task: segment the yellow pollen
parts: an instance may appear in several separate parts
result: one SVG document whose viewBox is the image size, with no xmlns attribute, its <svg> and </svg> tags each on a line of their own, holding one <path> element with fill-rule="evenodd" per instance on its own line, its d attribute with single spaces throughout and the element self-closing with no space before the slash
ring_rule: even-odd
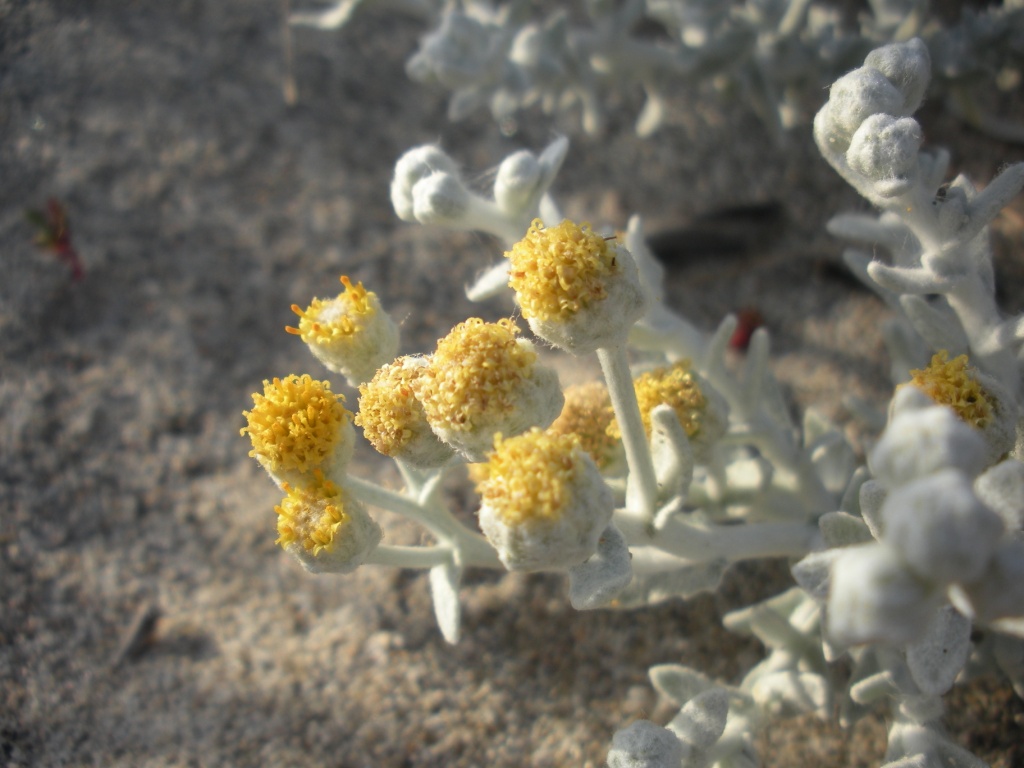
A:
<svg viewBox="0 0 1024 768">
<path fill-rule="evenodd" d="M 416 398 L 414 391 L 414 383 L 425 369 L 424 367 L 403 365 L 405 358 L 400 358 L 380 368 L 371 381 L 360 386 L 359 410 L 355 417 L 355 424 L 363 428 L 364 435 L 377 451 L 386 456 L 394 456 L 410 441 L 416 432 L 429 429 L 422 406 Z"/>
<path fill-rule="evenodd" d="M 471 318 L 457 326 L 440 341 L 426 368 L 413 384 L 416 395 L 422 405 L 428 421 L 454 431 L 472 431 L 486 422 L 511 412 L 516 403 L 515 397 L 523 381 L 531 376 L 537 356 L 534 350 L 517 342 L 518 328 L 510 318 L 489 324 L 478 318 Z"/>
<path fill-rule="evenodd" d="M 651 433 L 651 424 L 650 413 L 657 405 L 666 404 L 673 408 L 688 437 L 693 438 L 700 432 L 707 402 L 698 384 L 690 369 L 690 360 L 682 360 L 669 367 L 665 367 L 646 372 L 634 379 L 634 386 L 645 431 L 649 437 Z M 622 437 L 616 421 L 609 428 L 609 434 L 617 439 Z"/>
<path fill-rule="evenodd" d="M 919 388 L 938 404 L 950 406 L 963 421 L 983 431 L 990 424 L 995 402 L 974 377 L 975 369 L 969 366 L 968 356 L 964 354 L 948 361 L 948 351 L 941 350 L 933 356 L 929 365 L 923 369 L 911 370 L 911 384 Z"/>
<path fill-rule="evenodd" d="M 345 288 L 336 298 L 323 300 L 316 297 L 305 310 L 294 304 L 290 308 L 300 319 L 298 328 L 288 326 L 284 329 L 289 333 L 300 336 L 305 343 L 326 346 L 336 343 L 344 343 L 362 330 L 379 309 L 379 303 L 375 293 L 366 290 L 361 282 L 353 285 L 347 276 L 341 276 L 340 280 Z"/>
<path fill-rule="evenodd" d="M 524 238 L 504 254 L 511 261 L 509 284 L 515 291 L 523 316 L 529 319 L 566 321 L 580 310 L 606 298 L 605 280 L 619 269 L 614 250 L 602 236 L 595 234 L 587 223 L 579 225 L 567 219 L 557 226 L 544 228 L 540 219 L 535 219 Z"/>
<path fill-rule="evenodd" d="M 296 541 L 300 542 L 304 549 L 316 556 L 323 552 L 333 552 L 340 532 L 352 518 L 344 510 L 344 498 L 337 486 L 327 481 L 306 489 L 295 489 L 286 484 L 284 488 L 287 494 L 280 505 L 276 506 L 278 539 L 274 542 L 283 548 Z"/>
<path fill-rule="evenodd" d="M 589 454 L 597 466 L 603 468 L 609 463 L 618 442 L 608 431 L 614 420 L 614 413 L 607 388 L 600 382 L 595 381 L 584 384 L 570 386 L 564 392 L 565 401 L 562 412 L 548 430 L 555 435 L 575 434 L 580 440 L 581 448 Z"/>
<path fill-rule="evenodd" d="M 251 457 L 259 458 L 270 471 L 292 470 L 300 472 L 309 472 L 319 467 L 333 452 L 342 433 L 341 428 L 351 415 L 343 406 L 344 396 L 330 392 L 329 382 L 316 381 L 308 375 L 291 375 L 282 379 L 264 380 L 264 394 L 253 393 L 253 410 L 243 412 L 248 425 L 240 430 L 241 434 L 248 434 L 252 444 Z"/>
<path fill-rule="evenodd" d="M 491 507 L 507 525 L 546 523 L 558 521 L 573 500 L 572 486 L 583 450 L 576 435 L 557 435 L 535 427 L 524 434 L 505 440 L 499 434 L 495 438 L 495 450 L 489 454 L 483 479 L 476 486 L 484 504 Z"/>
</svg>

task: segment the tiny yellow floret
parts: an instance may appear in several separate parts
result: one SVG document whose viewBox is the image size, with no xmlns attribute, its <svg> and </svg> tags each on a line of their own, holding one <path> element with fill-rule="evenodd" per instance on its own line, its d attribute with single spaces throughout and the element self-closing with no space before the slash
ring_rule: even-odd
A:
<svg viewBox="0 0 1024 768">
<path fill-rule="evenodd" d="M 253 410 L 243 412 L 248 424 L 239 431 L 244 436 L 247 432 L 253 446 L 249 455 L 258 459 L 270 472 L 293 471 L 308 473 L 319 467 L 333 454 L 344 434 L 342 428 L 351 415 L 343 406 L 344 396 L 330 392 L 330 382 L 313 380 L 309 375 L 291 375 L 282 379 L 264 380 L 264 394 L 253 393 Z"/>
<path fill-rule="evenodd" d="M 484 504 L 490 506 L 505 523 L 510 526 L 550 523 L 558 521 L 573 502 L 572 488 L 582 455 L 579 439 L 574 435 L 556 435 L 537 427 L 519 436 L 503 440 L 500 435 L 495 437 L 495 449 L 489 456 L 485 471 L 486 477 L 476 486 Z"/>
<path fill-rule="evenodd" d="M 427 367 L 414 383 L 416 394 L 430 423 L 455 432 L 470 432 L 515 409 L 523 383 L 532 375 L 537 355 L 532 348 L 517 341 L 519 329 L 510 318 L 489 324 L 478 318 L 471 318 L 456 326 L 445 338 L 439 341 Z"/>
<path fill-rule="evenodd" d="M 419 433 L 429 430 L 423 407 L 415 396 L 414 384 L 426 368 L 404 364 L 402 358 L 380 368 L 371 381 L 360 386 L 359 410 L 355 417 L 355 424 L 363 428 L 364 435 L 377 451 L 386 456 L 394 457 Z"/>
<path fill-rule="evenodd" d="M 564 391 L 565 401 L 561 414 L 552 424 L 549 430 L 552 434 L 559 435 L 573 434 L 579 438 L 582 449 L 588 453 L 599 468 L 604 468 L 610 463 L 619 440 L 608 432 L 615 419 L 608 390 L 603 383 L 596 381 L 570 386 Z"/>
<path fill-rule="evenodd" d="M 378 311 L 379 304 L 375 293 L 366 290 L 361 282 L 353 285 L 347 276 L 340 276 L 344 289 L 336 298 L 324 300 L 315 298 L 305 310 L 294 304 L 290 308 L 300 319 L 298 328 L 288 326 L 285 330 L 293 335 L 297 335 L 309 345 L 331 346 L 357 334 Z"/>
<path fill-rule="evenodd" d="M 699 435 L 708 402 L 690 368 L 691 364 L 689 360 L 682 360 L 669 367 L 662 367 L 643 373 L 633 381 L 641 416 L 646 434 L 650 437 L 652 428 L 650 415 L 652 410 L 662 404 L 668 405 L 675 411 L 681 425 L 690 439 Z M 609 426 L 609 434 L 617 438 L 622 438 L 617 422 Z"/>
<path fill-rule="evenodd" d="M 298 541 L 305 550 L 315 557 L 323 552 L 332 553 L 346 526 L 351 523 L 351 517 L 345 512 L 345 500 L 339 488 L 329 481 L 304 489 L 295 489 L 285 483 L 286 496 L 276 508 L 278 539 L 274 542 L 283 548 Z"/>
<path fill-rule="evenodd" d="M 938 404 L 951 407 L 963 421 L 982 431 L 990 425 L 994 407 L 994 400 L 981 385 L 975 377 L 976 372 L 969 364 L 968 356 L 964 354 L 948 361 L 948 351 L 941 350 L 932 357 L 930 364 L 926 368 L 912 370 L 910 384 L 919 388 Z"/>
<path fill-rule="evenodd" d="M 515 292 L 524 318 L 545 321 L 565 321 L 583 309 L 607 297 L 606 280 L 619 270 L 614 249 L 610 248 L 605 238 L 594 233 L 587 223 L 579 225 L 567 219 L 555 227 L 544 227 L 540 219 L 534 219 L 525 237 L 504 254 L 510 261 L 509 285 Z"/>
</svg>

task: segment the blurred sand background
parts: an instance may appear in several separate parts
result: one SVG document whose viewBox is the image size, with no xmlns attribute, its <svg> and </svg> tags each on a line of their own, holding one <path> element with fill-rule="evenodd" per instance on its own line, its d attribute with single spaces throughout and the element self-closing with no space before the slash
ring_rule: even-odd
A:
<svg viewBox="0 0 1024 768">
<path fill-rule="evenodd" d="M 500 302 L 470 305 L 461 287 L 502 252 L 489 238 L 412 227 L 397 220 L 387 199 L 391 168 L 402 152 L 419 143 L 440 142 L 484 189 L 497 161 L 521 147 L 539 150 L 560 131 L 574 131 L 568 158 L 553 190 L 569 215 L 619 227 L 638 211 L 654 230 L 680 226 L 707 212 L 753 203 L 778 202 L 784 215 L 772 235 L 740 255 L 681 257 L 669 266 L 670 303 L 708 331 L 728 312 L 755 306 L 773 335 L 774 367 L 796 412 L 812 402 L 846 425 L 861 450 L 871 435 L 855 423 L 839 397 L 887 398 L 887 363 L 878 327 L 887 311 L 835 267 L 841 248 L 821 227 L 833 212 L 866 208 L 813 151 L 807 126 L 779 150 L 750 110 L 680 88 L 667 129 L 643 143 L 631 133 L 639 94 L 613 102 L 604 137 L 580 137 L 574 123 L 526 113 L 507 137 L 483 113 L 455 126 L 446 120 L 444 96 L 409 81 L 402 66 L 423 28 L 415 20 L 369 9 L 338 34 L 292 29 L 295 105 L 287 105 L 282 3 L 277 0 L 0 0 L 0 764 L 14 766 L 602 766 L 613 731 L 639 717 L 669 718 L 646 679 L 648 665 L 679 660 L 732 683 L 762 657 L 758 643 L 720 628 L 721 613 L 767 595 L 787 578 L 784 562 L 734 569 L 719 594 L 628 613 L 574 613 L 560 577 L 468 574 L 462 641 L 449 647 L 437 632 L 424 576 L 373 567 L 345 577 L 311 577 L 273 545 L 276 489 L 247 455 L 241 415 L 265 377 L 324 372 L 284 326 L 295 321 L 288 305 L 336 293 L 340 273 L 365 282 L 403 324 L 402 353 L 427 351 L 454 324 L 473 314 L 494 320 L 509 310 Z M 950 725 L 960 742 L 996 766 L 1024 765 L 1024 708 L 1006 684 L 980 680 L 953 697 Z M 759 742 L 766 765 L 877 766 L 884 748 L 884 713 L 859 725 L 851 743 L 833 726 L 804 719 L 766 734 Z M 967 131 L 938 108 L 921 113 L 928 140 L 951 148 L 956 166 L 982 182 L 1024 152 Z M 86 275 L 75 283 L 65 265 L 34 246 L 24 210 L 43 207 L 51 196 L 65 204 Z M 1008 309 L 1024 309 L 1020 206 L 1001 220 L 999 273 Z M 357 449 L 356 470 L 395 487 L 398 475 L 364 443 Z M 387 541 L 423 541 L 420 530 L 384 514 Z M 470 520 L 473 500 L 453 485 L 451 503 Z"/>
</svg>

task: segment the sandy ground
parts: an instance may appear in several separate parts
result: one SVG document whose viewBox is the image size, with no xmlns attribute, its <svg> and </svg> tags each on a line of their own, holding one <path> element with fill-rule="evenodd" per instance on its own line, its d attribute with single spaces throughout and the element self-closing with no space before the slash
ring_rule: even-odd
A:
<svg viewBox="0 0 1024 768">
<path fill-rule="evenodd" d="M 348 577 L 310 577 L 273 545 L 275 488 L 247 455 L 241 413 L 264 378 L 295 372 L 325 374 L 283 327 L 294 320 L 288 305 L 335 292 L 339 273 L 366 282 L 403 323 L 402 352 L 426 351 L 452 325 L 473 314 L 496 319 L 503 304 L 469 305 L 461 286 L 501 252 L 488 238 L 411 228 L 395 218 L 386 194 L 394 159 L 414 144 L 439 140 L 484 185 L 487 170 L 513 149 L 543 147 L 565 124 L 530 114 L 505 138 L 484 115 L 454 126 L 445 121 L 443 98 L 408 81 L 402 65 L 421 28 L 411 20 L 367 11 L 342 34 L 293 33 L 297 104 L 283 101 L 282 4 L 274 0 L 0 0 L 0 687 L 0 763 L 15 766 L 601 766 L 613 731 L 638 717 L 668 718 L 646 680 L 650 664 L 681 660 L 731 683 L 761 657 L 757 644 L 719 628 L 721 612 L 762 596 L 785 576 L 784 564 L 736 569 L 719 594 L 630 613 L 574 613 L 559 577 L 470 574 L 466 587 L 464 639 L 456 648 L 443 642 L 434 624 L 426 583 L 420 575 L 365 568 Z M 677 105 L 668 129 L 644 144 L 630 135 L 636 102 L 617 104 L 603 139 L 575 138 L 555 191 L 569 214 L 622 227 L 634 210 L 662 229 L 722 207 L 774 201 L 785 213 L 774 238 L 739 256 L 678 258 L 669 266 L 671 303 L 708 330 L 727 312 L 756 305 L 774 336 L 776 370 L 796 408 L 815 402 L 863 438 L 836 393 L 883 400 L 887 367 L 880 335 L 881 304 L 833 268 L 840 249 L 821 229 L 830 213 L 862 206 L 811 150 L 806 128 L 778 151 L 751 113 L 690 95 Z M 1022 765 L 1023 707 L 1005 685 L 982 681 L 957 698 L 966 713 L 950 719 L 958 738 L 996 766 Z M 877 764 L 885 741 L 882 715 L 858 727 L 854 748 L 832 726 L 803 721 L 761 739 L 766 764 L 836 766 Z M 1023 153 L 964 131 L 936 109 L 925 114 L 926 131 L 979 180 Z M 86 277 L 73 282 L 66 266 L 35 247 L 23 213 L 54 196 L 66 205 Z M 1021 309 L 1021 241 L 1011 228 L 1003 237 L 1005 295 Z M 357 451 L 356 470 L 395 486 L 397 475 L 364 444 Z M 418 530 L 384 515 L 389 542 L 421 541 Z M 453 488 L 452 501 L 471 516 L 466 498 Z"/>
</svg>

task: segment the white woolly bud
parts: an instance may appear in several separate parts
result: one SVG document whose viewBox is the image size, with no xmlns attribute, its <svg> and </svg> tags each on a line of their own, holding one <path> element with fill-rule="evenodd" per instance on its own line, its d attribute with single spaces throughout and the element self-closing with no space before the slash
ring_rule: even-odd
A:
<svg viewBox="0 0 1024 768">
<path fill-rule="evenodd" d="M 868 544 L 844 549 L 837 557 L 831 573 L 827 625 L 830 640 L 841 647 L 878 642 L 902 645 L 915 639 L 925 630 L 938 603 L 938 592 L 908 569 L 895 551 L 884 545 Z"/>
<path fill-rule="evenodd" d="M 408 151 L 397 161 L 390 189 L 392 205 L 400 219 L 410 222 L 416 221 L 413 200 L 413 189 L 419 181 L 434 173 L 444 173 L 457 174 L 457 168 L 453 160 L 439 147 L 432 145 L 424 145 Z"/>
<path fill-rule="evenodd" d="M 906 42 L 888 45 L 874 50 L 867 55 L 864 65 L 879 71 L 902 93 L 904 98 L 901 114 L 908 115 L 913 114 L 921 105 L 931 77 L 931 61 L 927 45 L 919 38 L 914 38 Z"/>
<path fill-rule="evenodd" d="M 868 458 L 872 474 L 886 487 L 891 489 L 946 468 L 957 468 L 970 477 L 976 476 L 986 465 L 988 451 L 985 441 L 979 432 L 959 419 L 951 409 L 943 406 L 934 406 L 918 410 L 907 409 L 897 412 Z"/>
<path fill-rule="evenodd" d="M 683 745 L 671 731 L 647 720 L 638 720 L 627 727 L 616 732 L 613 737 L 612 747 L 609 752 L 607 762 L 608 768 L 679 768 L 684 755 Z"/>
<path fill-rule="evenodd" d="M 956 469 L 946 469 L 896 489 L 887 498 L 883 506 L 884 538 L 916 573 L 931 582 L 940 585 L 972 581 L 978 577 L 987 565 L 1004 531 L 1001 518 L 982 504 L 973 492 L 969 479 Z"/>
<path fill-rule="evenodd" d="M 916 175 L 918 153 L 922 140 L 921 128 L 913 118 L 895 118 L 886 114 L 877 114 L 867 117 L 853 135 L 846 157 L 851 168 L 875 182 L 875 192 L 884 197 L 896 196 L 908 190 Z"/>
<path fill-rule="evenodd" d="M 412 206 L 414 219 L 423 224 L 431 224 L 448 225 L 457 223 L 464 218 L 471 204 L 471 194 L 459 177 L 453 174 L 444 172 L 436 172 L 419 181 L 412 189 Z"/>
<path fill-rule="evenodd" d="M 482 498 L 479 514 L 480 527 L 508 570 L 566 570 L 583 562 L 593 555 L 614 511 L 614 498 L 593 461 L 573 435 L 556 435 L 536 428 L 525 434 L 505 440 L 496 437 L 494 451 L 489 454 L 485 479 L 477 486 Z"/>
<path fill-rule="evenodd" d="M 821 114 L 823 122 L 821 126 L 833 141 L 834 149 L 844 150 L 859 127 L 870 115 L 881 113 L 895 115 L 900 115 L 904 99 L 903 95 L 877 68 L 861 67 L 840 78 L 831 86 L 829 100 Z M 816 133 L 819 126 L 816 120 Z"/>
<path fill-rule="evenodd" d="M 543 169 L 535 156 L 527 150 L 522 150 L 511 155 L 504 160 L 499 167 L 494 185 L 494 197 L 499 207 L 507 213 L 513 214 L 523 212 L 534 203 L 538 185 L 541 179 Z"/>
</svg>

